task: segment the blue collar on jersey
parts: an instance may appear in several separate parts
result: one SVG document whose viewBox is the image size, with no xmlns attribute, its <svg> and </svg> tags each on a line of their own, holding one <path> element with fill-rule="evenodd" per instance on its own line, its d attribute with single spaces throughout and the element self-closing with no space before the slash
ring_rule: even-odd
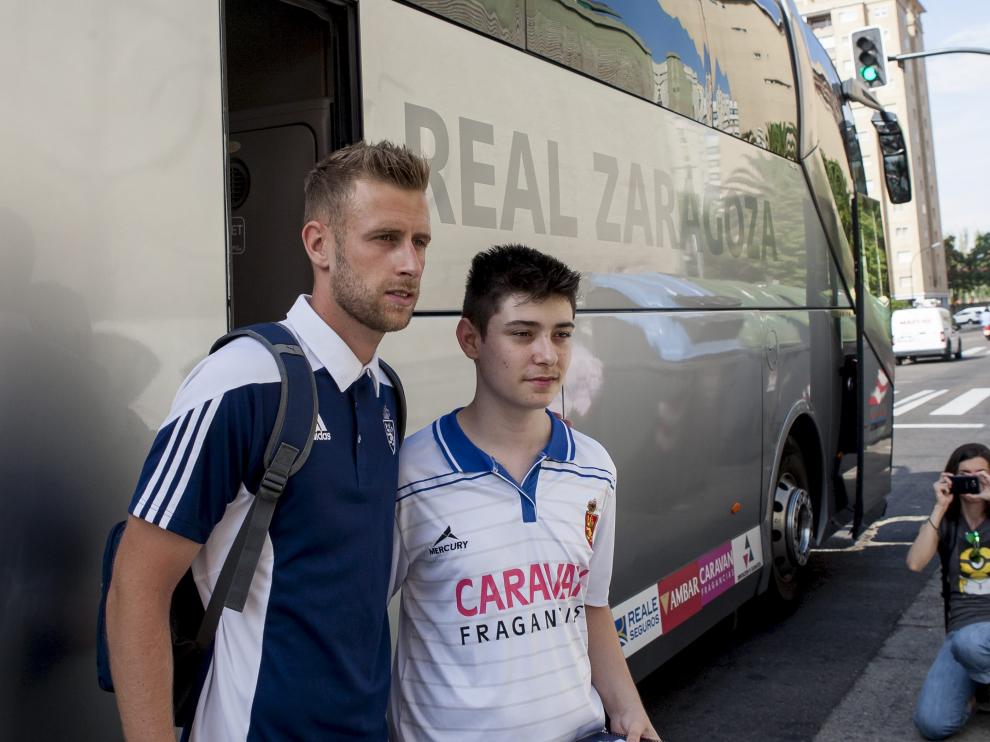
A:
<svg viewBox="0 0 990 742">
<path fill-rule="evenodd" d="M 458 408 L 437 420 L 433 426 L 433 434 L 440 448 L 453 471 L 468 472 L 493 471 L 494 461 L 492 457 L 480 449 L 466 436 L 456 419 L 456 413 L 463 408 Z M 540 455 L 561 462 L 573 460 L 575 452 L 573 433 L 568 426 L 548 410 L 547 414 L 551 420 L 551 435 L 548 443 Z"/>
</svg>

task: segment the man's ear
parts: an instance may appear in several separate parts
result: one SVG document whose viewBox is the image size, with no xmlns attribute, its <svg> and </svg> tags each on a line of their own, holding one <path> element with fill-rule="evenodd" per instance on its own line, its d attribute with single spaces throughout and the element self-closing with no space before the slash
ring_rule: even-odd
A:
<svg viewBox="0 0 990 742">
<path fill-rule="evenodd" d="M 465 317 L 461 317 L 456 327 L 455 334 L 462 351 L 470 359 L 475 360 L 479 357 L 480 351 L 480 345 L 484 342 L 480 333 L 473 323 Z"/>
<path fill-rule="evenodd" d="M 308 257 L 316 270 L 326 270 L 331 263 L 332 253 L 335 248 L 335 243 L 331 231 L 319 221 L 311 220 L 302 227 L 302 240 Z"/>
</svg>

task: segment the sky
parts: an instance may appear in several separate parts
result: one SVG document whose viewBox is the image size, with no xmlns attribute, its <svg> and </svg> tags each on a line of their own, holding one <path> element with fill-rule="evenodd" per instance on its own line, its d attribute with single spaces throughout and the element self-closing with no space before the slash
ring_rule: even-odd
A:
<svg viewBox="0 0 990 742">
<path fill-rule="evenodd" d="M 964 229 L 969 231 L 971 245 L 976 232 L 990 232 L 990 55 L 955 54 L 927 58 L 926 63 L 943 235 L 960 234 Z M 925 49 L 933 49 L 954 46 L 990 48 L 990 0 L 920 0 L 927 10 L 922 16 Z"/>
</svg>

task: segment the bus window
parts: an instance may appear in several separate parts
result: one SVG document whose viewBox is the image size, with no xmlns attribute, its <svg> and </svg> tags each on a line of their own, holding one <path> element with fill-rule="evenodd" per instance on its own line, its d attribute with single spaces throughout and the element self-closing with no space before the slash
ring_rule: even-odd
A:
<svg viewBox="0 0 990 742">
<path fill-rule="evenodd" d="M 525 46 L 524 10 L 525 0 L 410 0 L 411 4 L 421 7 L 443 17 L 520 48 Z"/>
<path fill-rule="evenodd" d="M 718 7 L 717 13 L 706 8 L 706 25 L 713 61 L 712 126 L 783 156 L 793 159 L 797 157 L 797 104 L 791 55 L 782 15 L 777 5 L 770 0 L 753 0 Z"/>
<path fill-rule="evenodd" d="M 813 95 L 812 105 L 818 148 L 811 156 L 819 159 L 834 205 L 819 203 L 819 209 L 825 221 L 826 229 L 847 287 L 851 290 L 853 285 L 853 224 L 852 213 L 855 184 L 847 155 L 847 134 L 843 133 L 852 120 L 847 121 L 839 77 L 827 53 L 805 23 L 801 25 L 809 54 L 814 83 L 808 92 Z"/>
<path fill-rule="evenodd" d="M 527 47 L 530 51 L 699 121 L 709 123 L 710 117 L 706 84 L 707 76 L 703 18 L 697 0 L 679 3 L 676 10 L 667 10 L 658 3 L 639 0 L 611 0 L 608 4 L 570 0 L 527 0 Z"/>
<path fill-rule="evenodd" d="M 866 314 L 865 318 L 866 332 L 869 337 L 883 339 L 878 347 L 883 348 L 888 347 L 892 343 L 890 317 L 890 286 L 887 251 L 885 241 L 882 218 L 882 208 L 879 201 L 862 195 L 857 196 L 860 235 L 861 239 L 861 262 L 864 284 Z"/>
</svg>

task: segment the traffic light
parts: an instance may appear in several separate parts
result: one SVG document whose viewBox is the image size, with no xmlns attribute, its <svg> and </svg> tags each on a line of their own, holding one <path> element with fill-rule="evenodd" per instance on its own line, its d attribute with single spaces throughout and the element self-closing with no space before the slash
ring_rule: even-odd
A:
<svg viewBox="0 0 990 742">
<path fill-rule="evenodd" d="M 877 27 L 867 27 L 851 33 L 852 50 L 858 78 L 870 87 L 878 87 L 886 84 L 886 58 L 883 51 L 882 36 L 881 30 Z"/>
</svg>

